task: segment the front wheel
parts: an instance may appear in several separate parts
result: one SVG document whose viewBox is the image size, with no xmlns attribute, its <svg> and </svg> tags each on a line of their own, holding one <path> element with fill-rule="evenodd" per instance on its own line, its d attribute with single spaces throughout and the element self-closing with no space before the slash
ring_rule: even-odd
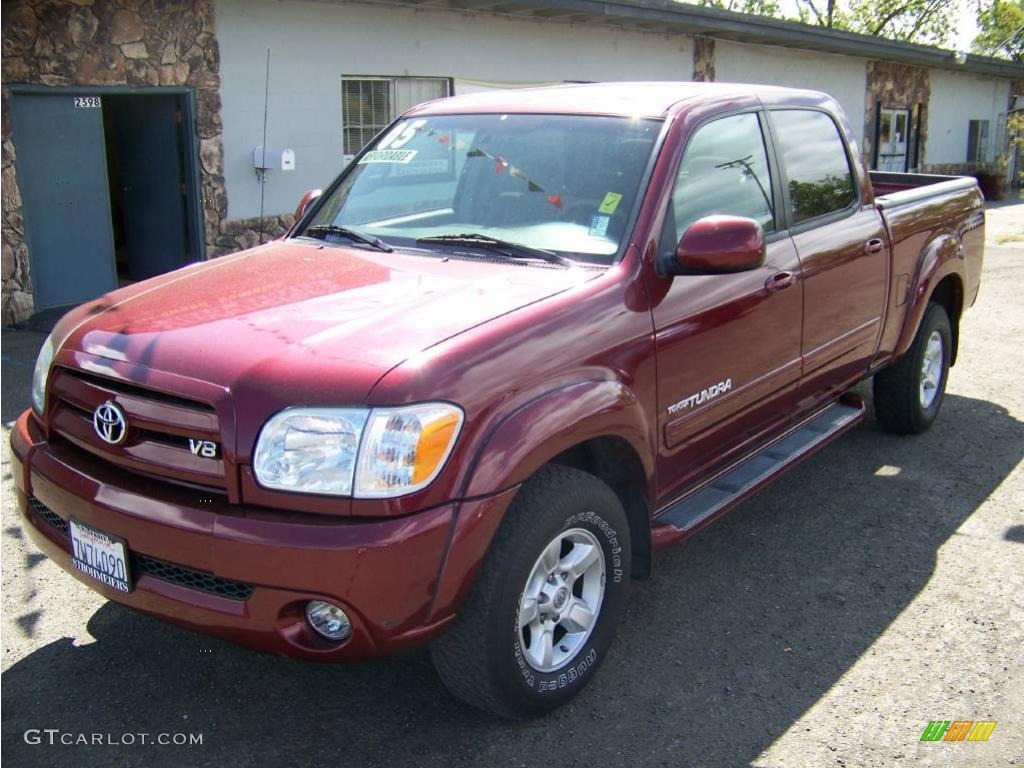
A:
<svg viewBox="0 0 1024 768">
<path fill-rule="evenodd" d="M 431 646 L 432 659 L 444 683 L 455 696 L 472 705 L 500 716 L 514 718 L 544 713 L 568 701 L 587 685 L 606 655 L 624 607 L 630 563 L 629 525 L 620 500 L 604 482 L 580 470 L 549 464 L 523 485 L 501 524 L 477 580 L 455 626 Z"/>
<path fill-rule="evenodd" d="M 877 374 L 874 379 L 873 388 L 876 415 L 884 430 L 900 434 L 919 434 L 928 429 L 937 418 L 944 396 L 951 356 L 952 336 L 950 322 L 945 307 L 930 302 L 909 350 L 898 362 Z"/>
</svg>

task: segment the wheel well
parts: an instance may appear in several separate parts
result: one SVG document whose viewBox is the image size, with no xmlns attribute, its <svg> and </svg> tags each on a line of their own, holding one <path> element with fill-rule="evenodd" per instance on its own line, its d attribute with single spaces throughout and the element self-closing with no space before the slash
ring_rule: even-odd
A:
<svg viewBox="0 0 1024 768">
<path fill-rule="evenodd" d="M 950 322 L 952 334 L 952 347 L 950 361 L 950 366 L 956 362 L 959 342 L 959 321 L 963 306 L 963 293 L 962 286 L 958 277 L 954 275 L 948 275 L 937 284 L 929 300 L 944 307 Z"/>
<path fill-rule="evenodd" d="M 646 490 L 646 476 L 638 454 L 628 442 L 618 437 L 608 436 L 593 439 L 573 446 L 552 459 L 551 463 L 572 467 L 596 476 L 610 486 L 620 498 L 629 520 L 632 561 L 632 578 L 644 579 L 650 577 L 651 565 L 651 552 L 649 507 Z"/>
</svg>

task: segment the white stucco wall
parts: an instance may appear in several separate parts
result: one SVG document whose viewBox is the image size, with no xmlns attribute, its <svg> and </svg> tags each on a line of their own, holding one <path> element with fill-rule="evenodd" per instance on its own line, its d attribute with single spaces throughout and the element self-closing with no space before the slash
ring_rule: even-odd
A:
<svg viewBox="0 0 1024 768">
<path fill-rule="evenodd" d="M 630 32 L 591 25 L 521 21 L 469 14 L 316 2 L 278 2 L 274 0 L 217 0 L 216 24 L 221 56 L 224 165 L 230 219 L 258 215 L 260 190 L 252 165 L 253 148 L 262 143 L 266 50 L 271 49 L 267 146 L 295 149 L 296 171 L 269 171 L 265 191 L 265 212 L 274 214 L 292 210 L 304 189 L 326 186 L 342 167 L 341 75 L 421 76 L 462 78 L 489 81 L 635 80 L 689 80 L 692 75 L 692 41 L 685 36 Z"/>
<path fill-rule="evenodd" d="M 995 159 L 997 139 L 1002 135 L 999 124 L 999 117 L 1007 112 L 1010 81 L 979 77 L 966 73 L 932 70 L 930 80 L 931 96 L 929 106 L 927 138 L 925 144 L 925 164 L 962 163 L 967 159 L 968 124 L 971 119 L 990 120 L 988 150 L 988 162 Z"/>
<path fill-rule="evenodd" d="M 857 58 L 823 53 L 802 51 L 771 46 L 750 45 L 717 40 L 715 50 L 716 81 L 725 82 L 743 82 L 805 88 L 826 92 L 838 101 L 846 114 L 858 143 L 863 140 L 866 84 L 866 60 Z"/>
</svg>

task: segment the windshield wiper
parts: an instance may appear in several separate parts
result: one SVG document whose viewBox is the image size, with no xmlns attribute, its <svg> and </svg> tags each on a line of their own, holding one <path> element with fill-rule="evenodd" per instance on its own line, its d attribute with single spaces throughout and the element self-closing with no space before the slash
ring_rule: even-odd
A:
<svg viewBox="0 0 1024 768">
<path fill-rule="evenodd" d="M 326 235 L 335 235 L 347 238 L 353 241 L 370 246 L 378 250 L 390 253 L 395 250 L 384 241 L 374 236 L 361 233 L 346 227 L 335 225 L 315 225 L 306 228 L 302 234 L 313 238 L 324 239 Z"/>
<path fill-rule="evenodd" d="M 571 259 L 550 251 L 496 238 L 480 233 L 464 233 L 460 234 L 447 234 L 418 238 L 417 243 L 437 243 L 463 245 L 478 247 L 501 253 L 511 258 L 532 258 L 568 267 L 575 267 L 576 263 Z"/>
</svg>

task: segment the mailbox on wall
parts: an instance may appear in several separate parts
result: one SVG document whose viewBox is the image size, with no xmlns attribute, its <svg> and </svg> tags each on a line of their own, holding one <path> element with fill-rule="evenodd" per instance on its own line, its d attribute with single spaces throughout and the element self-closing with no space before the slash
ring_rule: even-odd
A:
<svg viewBox="0 0 1024 768">
<path fill-rule="evenodd" d="M 268 147 L 264 150 L 263 145 L 257 145 L 253 151 L 253 160 L 254 168 L 259 172 L 269 170 L 291 171 L 295 169 L 295 155 L 294 150 L 287 148 L 276 148 Z"/>
</svg>

